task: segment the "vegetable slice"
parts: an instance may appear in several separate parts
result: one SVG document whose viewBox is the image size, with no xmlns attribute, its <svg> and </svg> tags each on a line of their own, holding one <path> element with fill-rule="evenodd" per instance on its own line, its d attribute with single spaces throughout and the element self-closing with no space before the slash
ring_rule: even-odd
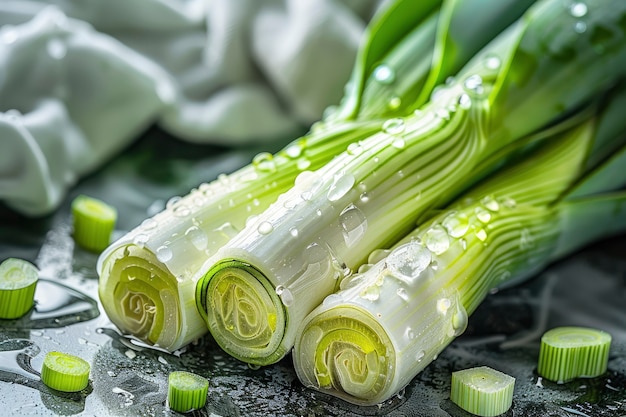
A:
<svg viewBox="0 0 626 417">
<path fill-rule="evenodd" d="M 0 264 L 0 319 L 14 319 L 22 316 L 28 312 L 33 306 L 34 295 L 39 276 L 39 271 L 37 267 L 29 262 L 18 258 L 8 258 Z"/>
<path fill-rule="evenodd" d="M 504 413 L 511 407 L 515 382 L 515 378 L 486 366 L 482 366 L 453 372 L 452 376 L 450 400 L 456 404 L 464 410 L 476 415 L 484 417 L 493 417 Z"/>
<path fill-rule="evenodd" d="M 592 328 L 569 326 L 553 328 L 542 335 L 538 366 L 538 374 L 544 378 L 561 384 L 580 377 L 589 378 L 600 376 L 606 372 L 612 335 L 604 331 Z"/>
<path fill-rule="evenodd" d="M 184 371 L 174 371 L 169 374 L 168 381 L 168 404 L 169 408 L 175 411 L 184 413 L 204 407 L 206 403 L 209 384 L 207 379 L 199 375 Z"/>
<path fill-rule="evenodd" d="M 111 235 L 114 229 L 117 218 L 117 212 L 115 208 L 100 200 L 90 197 L 84 195 L 80 195 L 74 199 L 71 206 L 73 218 L 73 236 L 76 243 L 81 247 L 90 251 L 98 253 L 105 249 L 109 244 L 111 239 Z"/>
<path fill-rule="evenodd" d="M 90 368 L 89 363 L 79 357 L 70 354 L 53 351 L 48 353 L 44 359 L 41 374 L 41 379 L 43 383 L 49 387 L 59 391 L 68 392 L 73 392 L 80 391 L 87 387 L 89 378 Z"/>
</svg>

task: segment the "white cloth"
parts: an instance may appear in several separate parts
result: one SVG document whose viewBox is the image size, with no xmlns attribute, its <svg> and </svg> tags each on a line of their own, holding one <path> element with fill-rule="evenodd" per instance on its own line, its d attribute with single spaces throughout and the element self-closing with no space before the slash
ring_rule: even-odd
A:
<svg viewBox="0 0 626 417">
<path fill-rule="evenodd" d="M 288 137 L 320 118 L 324 108 L 339 101 L 353 65 L 362 31 L 382 0 L 0 0 L 0 200 L 24 214 L 34 216 L 45 214 L 55 209 L 76 180 L 104 163 L 154 123 L 180 139 L 195 142 L 234 145 Z"/>
</svg>

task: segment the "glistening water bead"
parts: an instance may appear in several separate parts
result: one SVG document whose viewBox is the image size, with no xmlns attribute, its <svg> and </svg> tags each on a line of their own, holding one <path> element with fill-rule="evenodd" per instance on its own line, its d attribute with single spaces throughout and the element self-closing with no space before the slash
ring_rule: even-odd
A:
<svg viewBox="0 0 626 417">
<path fill-rule="evenodd" d="M 334 177 L 334 181 L 331 185 L 327 194 L 327 199 L 332 202 L 336 201 L 344 196 L 351 190 L 355 183 L 355 178 L 350 174 L 340 174 Z"/>
<path fill-rule="evenodd" d="M 435 225 L 426 231 L 423 238 L 427 248 L 432 252 L 438 255 L 444 253 L 448 249 L 450 245 L 450 241 L 445 229 L 440 225 Z"/>
<path fill-rule="evenodd" d="M 386 65 L 380 65 L 374 69 L 373 75 L 375 80 L 382 84 L 387 85 L 392 84 L 395 80 L 395 74 L 394 70 L 390 67 Z"/>
<path fill-rule="evenodd" d="M 388 270 L 397 278 L 406 282 L 410 283 L 417 279 L 422 272 L 428 267 L 432 259 L 431 252 L 420 244 L 416 242 L 410 242 L 393 250 L 387 258 L 386 263 Z"/>
<path fill-rule="evenodd" d="M 382 128 L 385 133 L 393 135 L 397 135 L 403 133 L 405 129 L 405 121 L 401 118 L 392 118 L 394 119 L 389 119 L 384 122 Z"/>
</svg>

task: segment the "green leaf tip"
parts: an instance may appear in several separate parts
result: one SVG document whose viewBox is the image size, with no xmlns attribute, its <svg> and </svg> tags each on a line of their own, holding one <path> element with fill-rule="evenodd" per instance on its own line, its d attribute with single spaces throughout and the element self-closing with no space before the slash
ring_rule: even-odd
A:
<svg viewBox="0 0 626 417">
<path fill-rule="evenodd" d="M 610 346 L 612 337 L 609 333 L 598 329 L 572 326 L 564 326 L 551 329 L 542 335 L 537 371 L 540 376 L 551 381 L 562 383 L 578 378 L 591 378 L 599 376 L 605 373 L 607 369 Z"/>
<path fill-rule="evenodd" d="M 86 388 L 88 384 L 90 369 L 89 363 L 79 357 L 61 352 L 51 351 L 46 356 L 43 363 L 41 374 L 41 379 L 44 384 L 49 387 L 56 390 L 66 392 L 75 392 L 80 391 Z"/>
<path fill-rule="evenodd" d="M 39 271 L 37 267 L 29 262 L 18 258 L 8 258 L 0 264 L 0 319 L 13 319 L 18 318 L 24 315 L 33 307 L 34 301 L 34 295 L 39 276 Z"/>
<path fill-rule="evenodd" d="M 202 408 L 206 405 L 209 383 L 207 379 L 199 375 L 184 371 L 174 371 L 169 374 L 168 379 L 168 404 L 169 408 L 175 411 L 184 413 Z"/>
<path fill-rule="evenodd" d="M 450 399 L 456 404 L 464 410 L 476 415 L 486 417 L 496 416 L 504 413 L 511 407 L 515 381 L 515 378 L 486 366 L 478 367 L 452 372 L 451 392 Z"/>
</svg>

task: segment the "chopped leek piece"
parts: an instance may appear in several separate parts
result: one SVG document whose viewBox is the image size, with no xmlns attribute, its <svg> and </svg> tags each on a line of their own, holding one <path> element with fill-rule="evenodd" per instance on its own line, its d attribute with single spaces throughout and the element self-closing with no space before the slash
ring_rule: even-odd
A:
<svg viewBox="0 0 626 417">
<path fill-rule="evenodd" d="M 451 390 L 450 399 L 462 409 L 476 415 L 484 417 L 492 417 L 500 415 L 506 412 L 511 407 L 515 382 L 515 378 L 486 366 L 482 366 L 474 368 L 453 372 L 451 380 Z"/>
<path fill-rule="evenodd" d="M 39 276 L 39 271 L 36 266 L 27 261 L 16 258 L 9 258 L 0 263 L 0 319 L 14 319 L 23 316 L 33 307 L 34 295 Z"/>
<path fill-rule="evenodd" d="M 206 403 L 209 384 L 207 379 L 199 375 L 184 371 L 176 371 L 170 373 L 168 379 L 168 405 L 170 409 L 179 412 L 184 413 L 204 407 Z"/>
<path fill-rule="evenodd" d="M 65 353 L 52 351 L 45 356 L 41 372 L 41 379 L 44 384 L 53 389 L 65 392 L 73 392 L 80 391 L 87 387 L 89 378 L 90 368 L 89 363 L 79 357 Z"/>
<path fill-rule="evenodd" d="M 544 333 L 542 337 L 538 365 L 538 374 L 548 380 L 560 383 L 564 383 L 579 377 L 590 378 L 600 376 L 606 372 L 612 335 L 601 330 L 583 327 L 566 326 L 554 328 Z"/>
<path fill-rule="evenodd" d="M 219 345 L 231 355 L 259 365 L 274 363 L 293 347 L 297 330 L 306 315 L 337 289 L 338 282 L 356 270 L 373 250 L 391 246 L 436 209 L 444 207 L 451 199 L 505 163 L 529 144 L 529 136 L 548 128 L 608 90 L 625 72 L 612 64 L 613 60 L 626 63 L 626 44 L 615 43 L 600 56 L 591 45 L 593 28 L 582 34 L 571 31 L 571 22 L 564 20 L 562 0 L 542 0 L 531 6 L 521 19 L 499 35 L 469 62 L 453 80 L 435 91 L 429 103 L 412 115 L 388 120 L 381 131 L 342 153 L 318 170 L 301 173 L 295 180 L 294 185 L 227 243 L 206 263 L 198 284 L 198 294 L 210 294 L 205 291 L 214 277 L 222 276 L 219 267 L 229 267 L 228 275 L 233 276 L 233 261 L 250 266 L 259 273 L 251 277 L 271 284 L 270 293 L 280 293 L 285 312 L 285 323 L 277 326 L 273 339 L 281 341 L 278 349 L 265 358 L 257 347 L 238 342 L 247 335 L 236 335 L 237 327 L 224 331 L 233 314 L 245 315 L 250 322 L 259 322 L 267 313 L 246 309 L 246 305 L 222 308 L 198 296 L 198 308 L 206 314 L 209 330 Z M 617 9 L 611 0 L 597 0 L 587 6 L 594 26 L 618 25 L 619 14 L 626 11 L 626 2 Z M 481 244 L 489 239 L 488 218 L 497 217 L 482 207 L 475 207 L 478 211 L 473 233 Z M 429 251 L 437 255 L 448 247 L 447 233 L 441 225 L 425 236 Z M 531 208 L 525 216 L 540 229 L 547 218 L 554 214 L 542 209 L 535 218 Z M 547 54 L 546 50 L 568 51 L 567 59 Z M 547 241 L 558 233 L 553 229 L 540 236 Z M 238 283 L 232 281 L 227 284 L 236 292 Z"/>
<path fill-rule="evenodd" d="M 73 218 L 73 236 L 76 243 L 81 247 L 90 251 L 98 253 L 105 249 L 109 245 L 117 218 L 117 212 L 115 208 L 100 200 L 90 197 L 84 195 L 80 195 L 74 199 L 71 206 Z"/>
</svg>

